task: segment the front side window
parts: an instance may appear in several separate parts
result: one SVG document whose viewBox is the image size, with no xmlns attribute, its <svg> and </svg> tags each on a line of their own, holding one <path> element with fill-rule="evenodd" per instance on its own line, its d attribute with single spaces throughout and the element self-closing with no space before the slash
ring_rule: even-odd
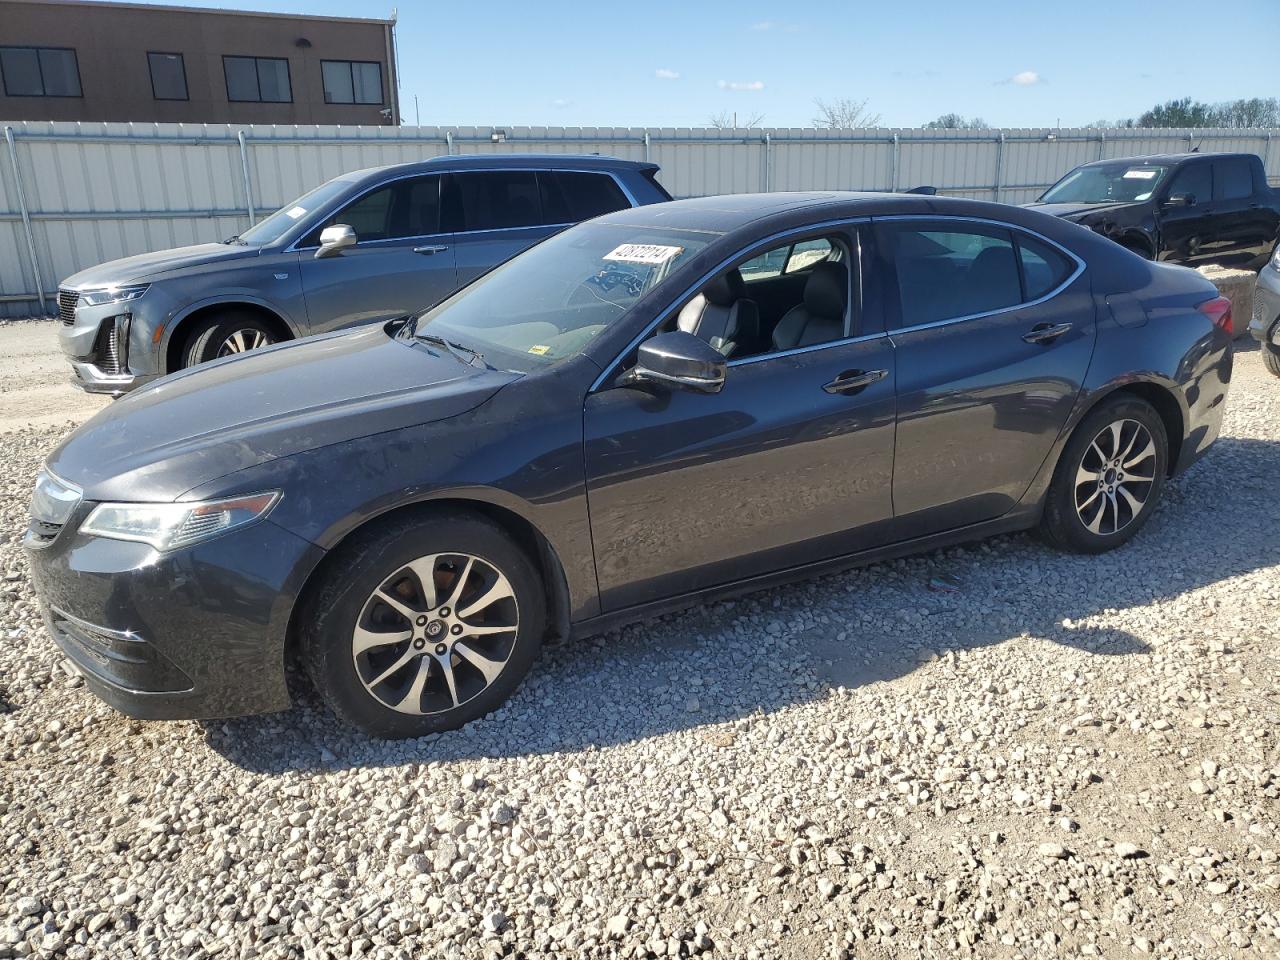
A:
<svg viewBox="0 0 1280 960">
<path fill-rule="evenodd" d="M 184 101 L 189 99 L 183 56 L 176 53 L 161 53 L 151 52 L 147 54 L 154 98 L 158 100 L 177 100 Z"/>
<path fill-rule="evenodd" d="M 325 102 L 333 104 L 366 104 L 381 105 L 383 101 L 381 64 L 376 62 L 322 61 L 321 68 Z"/>
<path fill-rule="evenodd" d="M 1193 162 L 1178 170 L 1170 184 L 1169 197 L 1184 196 L 1197 203 L 1207 203 L 1213 198 L 1213 181 L 1211 167 L 1208 162 Z"/>
<path fill-rule="evenodd" d="M 1233 158 L 1214 161 L 1215 199 L 1224 200 L 1242 199 L 1252 196 L 1254 191 L 1252 168 L 1249 162 L 1243 158 Z"/>
<path fill-rule="evenodd" d="M 7 96 L 82 97 L 76 53 L 73 49 L 53 48 L 0 47 L 0 75 Z"/>
<path fill-rule="evenodd" d="M 670 276 L 675 269 L 720 235 L 708 232 L 606 223 L 590 223 L 576 226 L 542 242 L 510 260 L 419 317 L 405 329 L 408 336 L 437 336 L 481 353 L 492 365 L 528 372 L 579 352 L 602 332 L 621 319 L 640 298 Z"/>
<path fill-rule="evenodd" d="M 850 311 L 853 257 L 848 242 L 841 234 L 784 243 L 756 255 L 713 278 L 681 308 L 668 328 L 694 334 L 732 361 L 843 340 L 851 335 Z"/>
<path fill-rule="evenodd" d="M 287 59 L 235 56 L 223 56 L 228 99 L 235 102 L 292 102 L 289 67 Z"/>
<path fill-rule="evenodd" d="M 908 222 L 882 224 L 881 233 L 883 248 L 896 267 L 902 327 L 908 327 L 996 311 L 1018 305 L 1023 299 L 1018 258 L 1010 231 L 998 227 L 947 225 L 915 225 Z"/>
<path fill-rule="evenodd" d="M 437 174 L 403 179 L 370 191 L 330 217 L 309 235 L 303 245 L 318 246 L 320 233 L 325 227 L 340 224 L 348 225 L 355 231 L 359 242 L 414 238 L 436 234 L 440 229 L 440 202 L 441 178 Z"/>
</svg>

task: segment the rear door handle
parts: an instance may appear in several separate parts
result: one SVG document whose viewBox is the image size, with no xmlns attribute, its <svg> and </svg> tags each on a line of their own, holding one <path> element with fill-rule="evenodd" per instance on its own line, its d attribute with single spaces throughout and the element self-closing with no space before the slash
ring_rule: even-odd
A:
<svg viewBox="0 0 1280 960">
<path fill-rule="evenodd" d="M 1041 344 L 1052 342 L 1072 329 L 1072 323 L 1053 324 L 1042 323 L 1036 325 L 1021 338 L 1028 343 Z"/>
<path fill-rule="evenodd" d="M 860 390 L 885 378 L 889 374 L 887 369 L 866 371 L 858 370 L 847 371 L 823 386 L 824 391 L 833 394 L 848 394 Z"/>
<path fill-rule="evenodd" d="M 413 248 L 413 252 L 420 255 L 428 256 L 447 251 L 450 248 L 446 245 L 428 245 Z"/>
</svg>

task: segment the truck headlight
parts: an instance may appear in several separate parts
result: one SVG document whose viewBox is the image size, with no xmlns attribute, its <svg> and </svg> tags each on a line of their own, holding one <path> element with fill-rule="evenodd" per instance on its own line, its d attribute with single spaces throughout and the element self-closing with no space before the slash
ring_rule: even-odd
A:
<svg viewBox="0 0 1280 960">
<path fill-rule="evenodd" d="M 144 295 L 149 288 L 149 284 L 141 284 L 126 286 L 115 286 L 97 290 L 81 291 L 80 296 L 80 303 L 90 306 L 100 306 L 109 304 L 129 302 L 137 299 Z"/>
<path fill-rule="evenodd" d="M 193 545 L 254 522 L 265 516 L 281 498 L 279 490 L 254 495 L 202 502 L 154 504 L 134 503 L 102 503 L 95 507 L 80 529 L 80 533 L 112 539 L 147 543 L 162 552 Z"/>
</svg>

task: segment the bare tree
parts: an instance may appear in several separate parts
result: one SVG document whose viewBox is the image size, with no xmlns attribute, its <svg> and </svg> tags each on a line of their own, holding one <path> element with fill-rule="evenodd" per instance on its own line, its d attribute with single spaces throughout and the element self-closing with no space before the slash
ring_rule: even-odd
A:
<svg viewBox="0 0 1280 960">
<path fill-rule="evenodd" d="M 818 115 L 811 120 L 814 126 L 832 129 L 857 129 L 877 127 L 882 119 L 879 114 L 872 114 L 867 111 L 868 100 L 856 100 L 852 98 L 843 97 L 833 100 L 815 99 L 814 103 L 818 110 Z"/>
<path fill-rule="evenodd" d="M 945 114 L 924 124 L 924 129 L 988 129 L 988 124 L 980 117 L 967 118 L 954 112 Z"/>
<path fill-rule="evenodd" d="M 748 129 L 760 127 L 764 118 L 763 114 L 754 113 L 740 119 L 736 111 L 732 113 L 723 110 L 708 118 L 708 126 L 717 129 L 730 129 L 741 128 Z"/>
</svg>

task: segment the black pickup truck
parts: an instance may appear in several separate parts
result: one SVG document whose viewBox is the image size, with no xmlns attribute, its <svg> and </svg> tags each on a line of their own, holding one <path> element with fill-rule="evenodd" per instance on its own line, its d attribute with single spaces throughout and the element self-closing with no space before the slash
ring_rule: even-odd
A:
<svg viewBox="0 0 1280 960">
<path fill-rule="evenodd" d="M 1268 186 L 1262 162 L 1257 155 L 1237 153 L 1179 153 L 1106 160 L 1080 165 L 1066 174 L 1029 207 L 1076 222 L 1106 236 L 1146 258 L 1193 265 L 1212 262 L 1245 265 L 1254 270 L 1266 263 L 1280 238 L 1280 193 Z"/>
</svg>

